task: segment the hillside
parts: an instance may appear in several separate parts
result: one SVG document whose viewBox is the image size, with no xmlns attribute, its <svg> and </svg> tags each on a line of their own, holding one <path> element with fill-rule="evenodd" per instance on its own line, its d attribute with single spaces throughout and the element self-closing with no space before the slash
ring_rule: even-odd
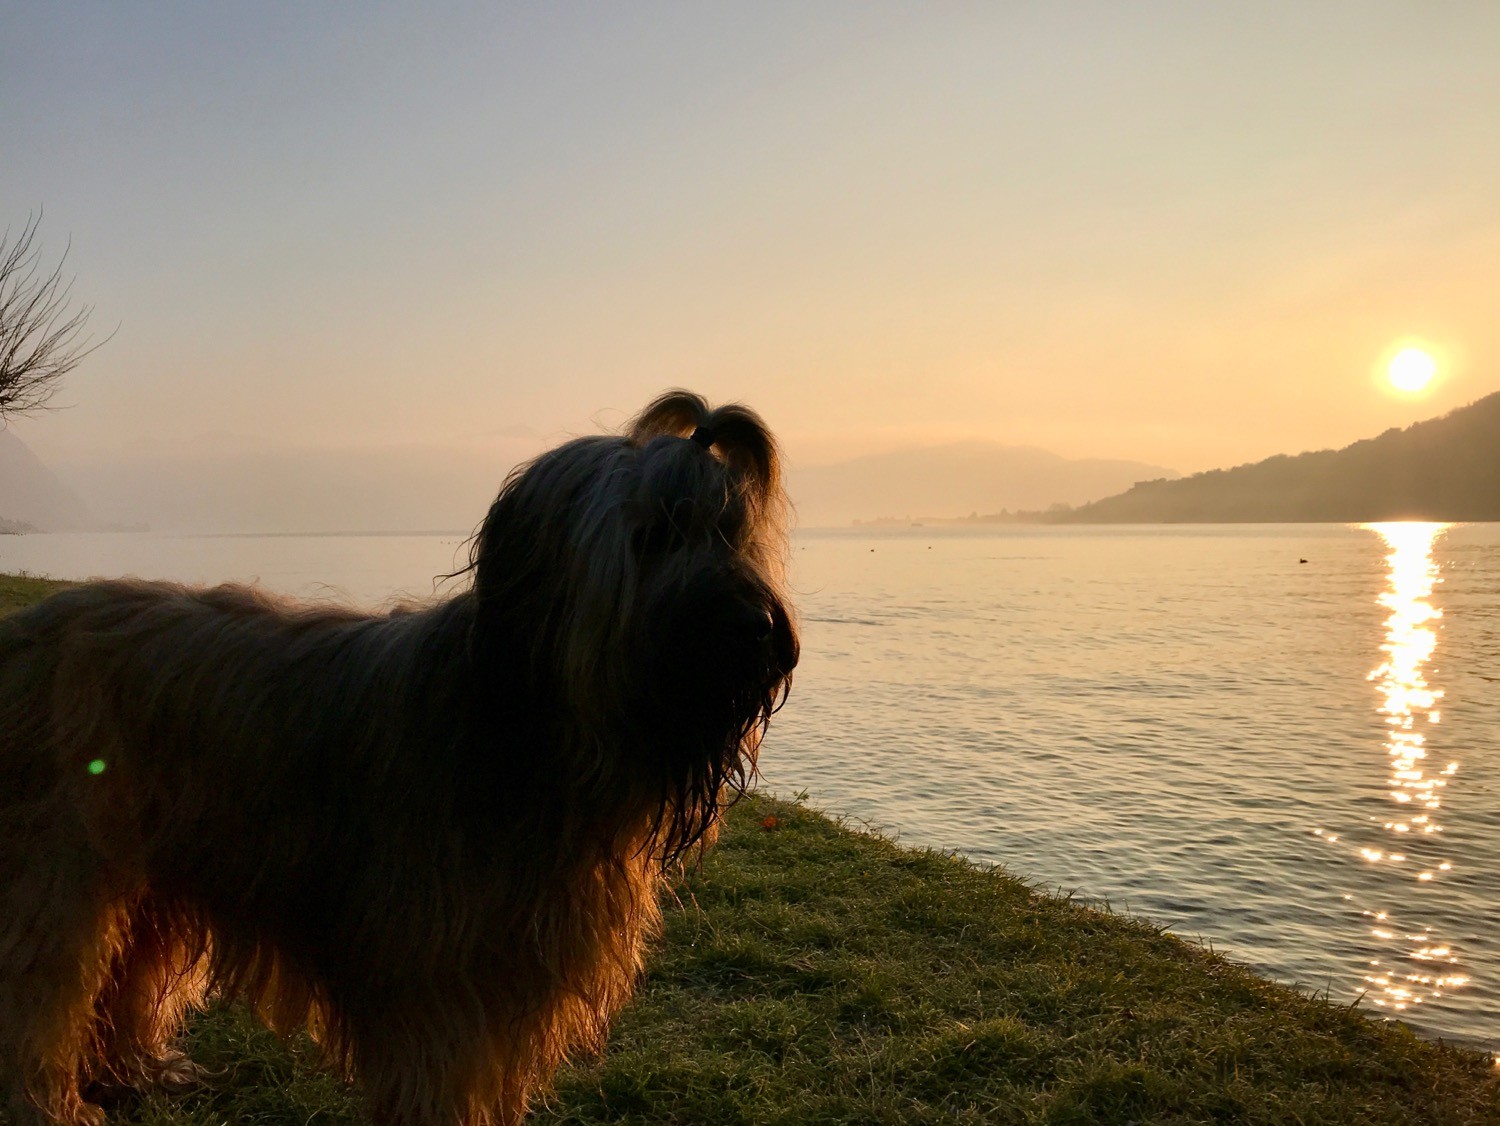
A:
<svg viewBox="0 0 1500 1126">
<path fill-rule="evenodd" d="M 1500 392 L 1452 412 L 1339 449 L 1276 456 L 1257 463 L 1202 473 L 1176 480 L 1152 480 L 1052 519 L 1081 523 L 1354 522 L 1405 519 L 1472 521 L 1500 520 Z"/>
<path fill-rule="evenodd" d="M 40 529 L 48 531 L 72 531 L 93 529 L 98 524 L 79 497 L 56 477 L 13 432 L 0 428 L 0 528 L 19 531 Z"/>
<path fill-rule="evenodd" d="M 1145 479 L 1177 476 L 1172 470 L 1136 462 L 1095 459 L 1071 460 L 1041 449 L 972 441 L 939 446 L 907 449 L 866 456 L 831 465 L 792 468 L 788 486 L 802 527 L 827 526 L 880 518 L 951 518 L 1009 510 L 1044 509 L 1055 504 L 1079 505 L 1109 495 Z"/>
</svg>

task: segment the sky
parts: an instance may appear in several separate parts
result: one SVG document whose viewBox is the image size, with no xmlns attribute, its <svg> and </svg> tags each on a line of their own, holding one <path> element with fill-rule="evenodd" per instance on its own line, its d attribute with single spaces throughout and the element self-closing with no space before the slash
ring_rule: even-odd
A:
<svg viewBox="0 0 1500 1126">
<path fill-rule="evenodd" d="M 756 406 L 783 439 L 794 469 L 901 447 L 978 439 L 1194 471 L 1345 443 L 1466 404 L 1500 386 L 1500 4 L 1473 2 L 1112 3 L 364 4 L 9 2 L 0 8 L 0 229 L 41 210 L 45 253 L 61 256 L 104 344 L 70 376 L 55 411 L 9 425 L 104 517 L 207 530 L 470 527 L 512 463 L 566 436 L 618 425 L 661 389 L 678 385 Z M 1396 395 L 1378 381 L 1381 359 L 1413 339 L 1439 356 L 1439 377 L 1423 396 Z"/>
</svg>

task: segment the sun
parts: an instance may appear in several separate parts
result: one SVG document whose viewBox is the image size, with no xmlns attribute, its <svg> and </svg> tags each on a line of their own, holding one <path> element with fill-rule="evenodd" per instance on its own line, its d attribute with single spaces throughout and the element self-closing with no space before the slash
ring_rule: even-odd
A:
<svg viewBox="0 0 1500 1126">
<path fill-rule="evenodd" d="M 1405 347 L 1395 353 L 1388 362 L 1386 374 L 1390 384 L 1397 390 L 1408 393 L 1417 393 L 1426 389 L 1436 374 L 1437 362 L 1431 353 L 1419 347 Z"/>
</svg>

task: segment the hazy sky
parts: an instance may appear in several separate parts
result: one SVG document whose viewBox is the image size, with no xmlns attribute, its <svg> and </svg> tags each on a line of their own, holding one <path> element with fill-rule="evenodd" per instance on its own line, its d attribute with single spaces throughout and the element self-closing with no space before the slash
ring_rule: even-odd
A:
<svg viewBox="0 0 1500 1126">
<path fill-rule="evenodd" d="M 433 499 L 433 527 L 472 522 L 509 462 L 564 434 L 615 423 L 670 384 L 748 401 L 766 414 L 801 464 L 910 444 L 976 437 L 1195 470 L 1348 442 L 1500 391 L 1500 3 L 1219 3 L 273 4 L 7 3 L 0 7 L 0 227 L 42 206 L 49 254 L 73 240 L 67 265 L 100 333 L 119 332 L 69 379 L 66 411 L 15 423 L 15 431 L 107 515 L 189 524 L 370 526 L 393 488 Z M 1446 361 L 1430 395 L 1402 400 L 1376 385 L 1376 364 L 1401 337 L 1425 339 Z"/>
</svg>

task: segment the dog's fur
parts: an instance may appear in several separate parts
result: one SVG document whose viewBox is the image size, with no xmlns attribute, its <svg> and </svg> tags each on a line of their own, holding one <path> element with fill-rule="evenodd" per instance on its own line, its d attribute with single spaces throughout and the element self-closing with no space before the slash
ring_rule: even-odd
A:
<svg viewBox="0 0 1500 1126">
<path fill-rule="evenodd" d="M 665 870 L 713 835 L 727 794 L 745 785 L 767 722 L 789 688 L 798 643 L 784 589 L 785 509 L 775 442 L 754 412 L 671 391 L 650 405 L 621 436 L 577 438 L 512 473 L 474 538 L 468 590 L 438 604 L 381 615 L 293 604 L 251 589 L 121 581 L 81 585 L 0 623 L 0 1083 L 19 1122 L 82 1124 L 103 1121 L 91 1089 L 182 1078 L 190 1066 L 170 1045 L 183 1016 L 211 995 L 243 999 L 276 1030 L 310 1029 L 335 1065 L 359 1083 L 380 1126 L 514 1124 L 569 1052 L 596 1048 L 636 980 Z"/>
</svg>

